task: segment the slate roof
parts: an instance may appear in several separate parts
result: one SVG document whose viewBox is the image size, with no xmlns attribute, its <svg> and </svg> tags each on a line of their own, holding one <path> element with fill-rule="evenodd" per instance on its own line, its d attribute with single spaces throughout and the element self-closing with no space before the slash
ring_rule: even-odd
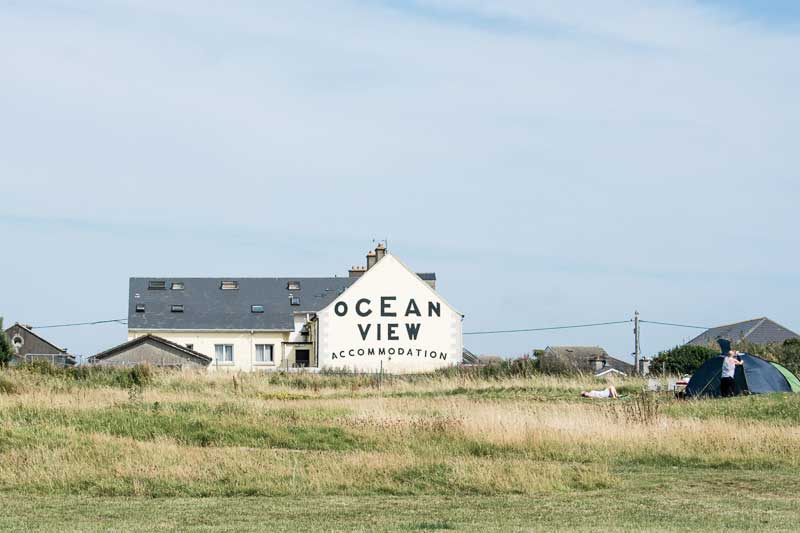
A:
<svg viewBox="0 0 800 533">
<path fill-rule="evenodd" d="M 148 334 L 131 340 L 111 348 L 93 356 L 88 359 L 88 363 L 94 363 L 98 361 L 103 360 L 129 348 L 150 341 L 170 347 L 179 351 L 191 359 L 194 359 L 206 366 L 211 363 L 212 359 L 206 355 L 195 351 L 184 346 L 154 335 Z"/>
<path fill-rule="evenodd" d="M 740 322 L 711 328 L 688 342 L 691 345 L 716 345 L 716 341 L 721 338 L 729 340 L 734 343 L 742 341 L 746 341 L 755 344 L 762 344 L 781 343 L 790 338 L 800 338 L 798 334 L 765 317 Z"/>
<path fill-rule="evenodd" d="M 564 361 L 577 370 L 583 372 L 589 372 L 595 374 L 602 373 L 610 369 L 613 369 L 626 374 L 631 374 L 634 370 L 634 365 L 615 358 L 609 355 L 602 347 L 596 346 L 548 346 L 541 358 L 546 359 L 549 357 Z M 591 362 L 594 359 L 599 359 L 605 361 L 604 365 L 599 371 L 595 372 Z"/>
<path fill-rule="evenodd" d="M 214 278 L 139 277 L 130 279 L 129 294 L 128 329 L 209 330 L 227 329 L 236 330 L 269 330 L 290 331 L 294 329 L 293 313 L 302 312 L 317 312 L 329 304 L 358 279 L 347 277 L 317 278 Z M 150 281 L 165 281 L 166 289 L 160 290 L 147 289 Z M 237 281 L 239 289 L 225 290 L 220 288 L 223 281 Z M 251 313 L 251 305 L 264 305 L 264 313 Z M 288 290 L 288 282 L 299 282 L 301 290 Z M 290 305 L 290 295 L 300 297 L 300 305 Z M 174 282 L 183 283 L 183 290 L 174 290 L 170 288 Z M 183 305 L 183 312 L 172 312 L 172 305 Z M 145 312 L 135 312 L 138 304 L 145 305 Z"/>
</svg>

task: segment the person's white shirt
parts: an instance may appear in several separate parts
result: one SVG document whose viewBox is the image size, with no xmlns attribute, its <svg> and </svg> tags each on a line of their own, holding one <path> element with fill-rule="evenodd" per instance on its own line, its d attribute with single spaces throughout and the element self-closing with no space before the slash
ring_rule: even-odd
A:
<svg viewBox="0 0 800 533">
<path fill-rule="evenodd" d="M 732 356 L 726 356 L 723 361 L 721 378 L 733 378 L 735 374 L 735 368 L 738 361 Z"/>
<path fill-rule="evenodd" d="M 606 389 L 601 391 L 591 390 L 593 391 L 588 391 L 587 396 L 587 397 L 594 398 L 608 398 L 612 395 L 611 394 L 609 389 Z"/>
</svg>

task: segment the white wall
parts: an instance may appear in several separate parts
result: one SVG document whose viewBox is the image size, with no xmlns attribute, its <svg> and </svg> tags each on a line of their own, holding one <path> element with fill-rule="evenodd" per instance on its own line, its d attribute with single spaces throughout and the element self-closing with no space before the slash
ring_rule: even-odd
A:
<svg viewBox="0 0 800 533">
<path fill-rule="evenodd" d="M 320 367 L 353 369 L 359 371 L 378 371 L 382 365 L 384 371 L 392 373 L 423 372 L 460 363 L 462 355 L 462 316 L 448 304 L 429 286 L 392 255 L 387 254 L 330 305 L 318 313 L 319 325 L 318 353 Z M 357 314 L 357 303 L 364 298 L 371 300 L 369 305 L 362 304 L 361 312 L 371 311 L 367 317 Z M 417 339 L 410 339 L 407 327 L 419 325 Z M 440 316 L 429 312 L 429 302 L 439 304 Z M 394 323 L 397 340 L 388 339 L 388 330 Z M 422 316 L 408 312 L 411 299 Z M 347 305 L 347 313 L 340 317 L 336 311 L 344 312 L 344 307 L 336 305 L 341 302 Z M 386 310 L 381 307 L 382 297 L 386 297 Z M 394 312 L 397 316 L 383 316 Z"/>
<path fill-rule="evenodd" d="M 145 335 L 149 333 L 185 346 L 191 344 L 194 350 L 212 358 L 212 363 L 208 366 L 209 370 L 241 370 L 245 371 L 274 369 L 283 363 L 283 356 L 288 350 L 283 343 L 288 340 L 289 332 L 229 331 L 175 331 L 155 330 L 151 331 L 137 330 L 129 330 L 128 335 L 129 340 Z M 255 344 L 273 344 L 274 363 L 260 363 L 255 361 Z M 215 344 L 233 344 L 233 363 L 222 363 L 216 361 L 215 352 Z"/>
</svg>

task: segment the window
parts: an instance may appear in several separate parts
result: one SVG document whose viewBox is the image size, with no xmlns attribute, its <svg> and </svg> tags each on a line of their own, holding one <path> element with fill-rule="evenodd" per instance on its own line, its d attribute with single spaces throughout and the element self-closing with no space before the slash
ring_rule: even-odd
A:
<svg viewBox="0 0 800 533">
<path fill-rule="evenodd" d="M 254 313 L 264 313 L 264 306 L 262 305 L 251 305 L 251 312 Z"/>
<path fill-rule="evenodd" d="M 174 313 L 180 313 L 184 312 L 184 305 L 180 304 L 176 304 L 171 306 L 171 311 Z"/>
<path fill-rule="evenodd" d="M 239 288 L 239 282 L 237 281 L 222 281 L 220 287 L 223 290 L 238 290 Z"/>
<path fill-rule="evenodd" d="M 144 313 L 145 311 L 145 304 L 137 304 L 135 310 L 138 313 Z"/>
<path fill-rule="evenodd" d="M 256 362 L 263 363 L 273 363 L 273 345 L 269 344 L 255 344 L 255 358 Z"/>
<path fill-rule="evenodd" d="M 301 290 L 300 282 L 298 281 L 289 281 L 287 285 L 287 290 L 293 291 L 300 290 Z"/>
<path fill-rule="evenodd" d="M 190 350 L 193 350 L 194 349 L 194 345 L 192 344 L 186 344 L 186 348 Z"/>
<path fill-rule="evenodd" d="M 298 296 L 290 295 L 290 304 L 293 306 L 299 306 L 300 304 L 300 297 Z"/>
<path fill-rule="evenodd" d="M 171 289 L 174 290 L 184 290 L 185 286 L 184 282 L 173 282 L 171 285 Z"/>
<path fill-rule="evenodd" d="M 233 345 L 227 344 L 216 344 L 215 347 L 215 358 L 217 363 L 233 363 Z"/>
<path fill-rule="evenodd" d="M 166 288 L 166 282 L 163 280 L 150 280 L 148 283 L 148 289 L 151 290 L 165 290 Z"/>
</svg>

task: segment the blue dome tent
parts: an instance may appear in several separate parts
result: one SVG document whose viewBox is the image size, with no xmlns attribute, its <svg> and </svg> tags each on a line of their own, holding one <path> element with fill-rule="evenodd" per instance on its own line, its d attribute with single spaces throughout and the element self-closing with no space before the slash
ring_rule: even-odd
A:
<svg viewBox="0 0 800 533">
<path fill-rule="evenodd" d="M 736 367 L 734 378 L 735 382 L 735 394 L 759 394 L 777 392 L 800 392 L 800 381 L 792 372 L 780 365 L 750 354 L 743 353 L 738 356 L 744 364 Z M 720 386 L 722 367 L 724 355 L 719 355 L 705 361 L 692 376 L 686 388 L 685 393 L 687 397 L 698 397 L 707 396 L 716 397 L 720 396 Z M 723 340 L 719 340 L 720 346 L 725 354 L 730 349 L 730 342 Z"/>
</svg>

